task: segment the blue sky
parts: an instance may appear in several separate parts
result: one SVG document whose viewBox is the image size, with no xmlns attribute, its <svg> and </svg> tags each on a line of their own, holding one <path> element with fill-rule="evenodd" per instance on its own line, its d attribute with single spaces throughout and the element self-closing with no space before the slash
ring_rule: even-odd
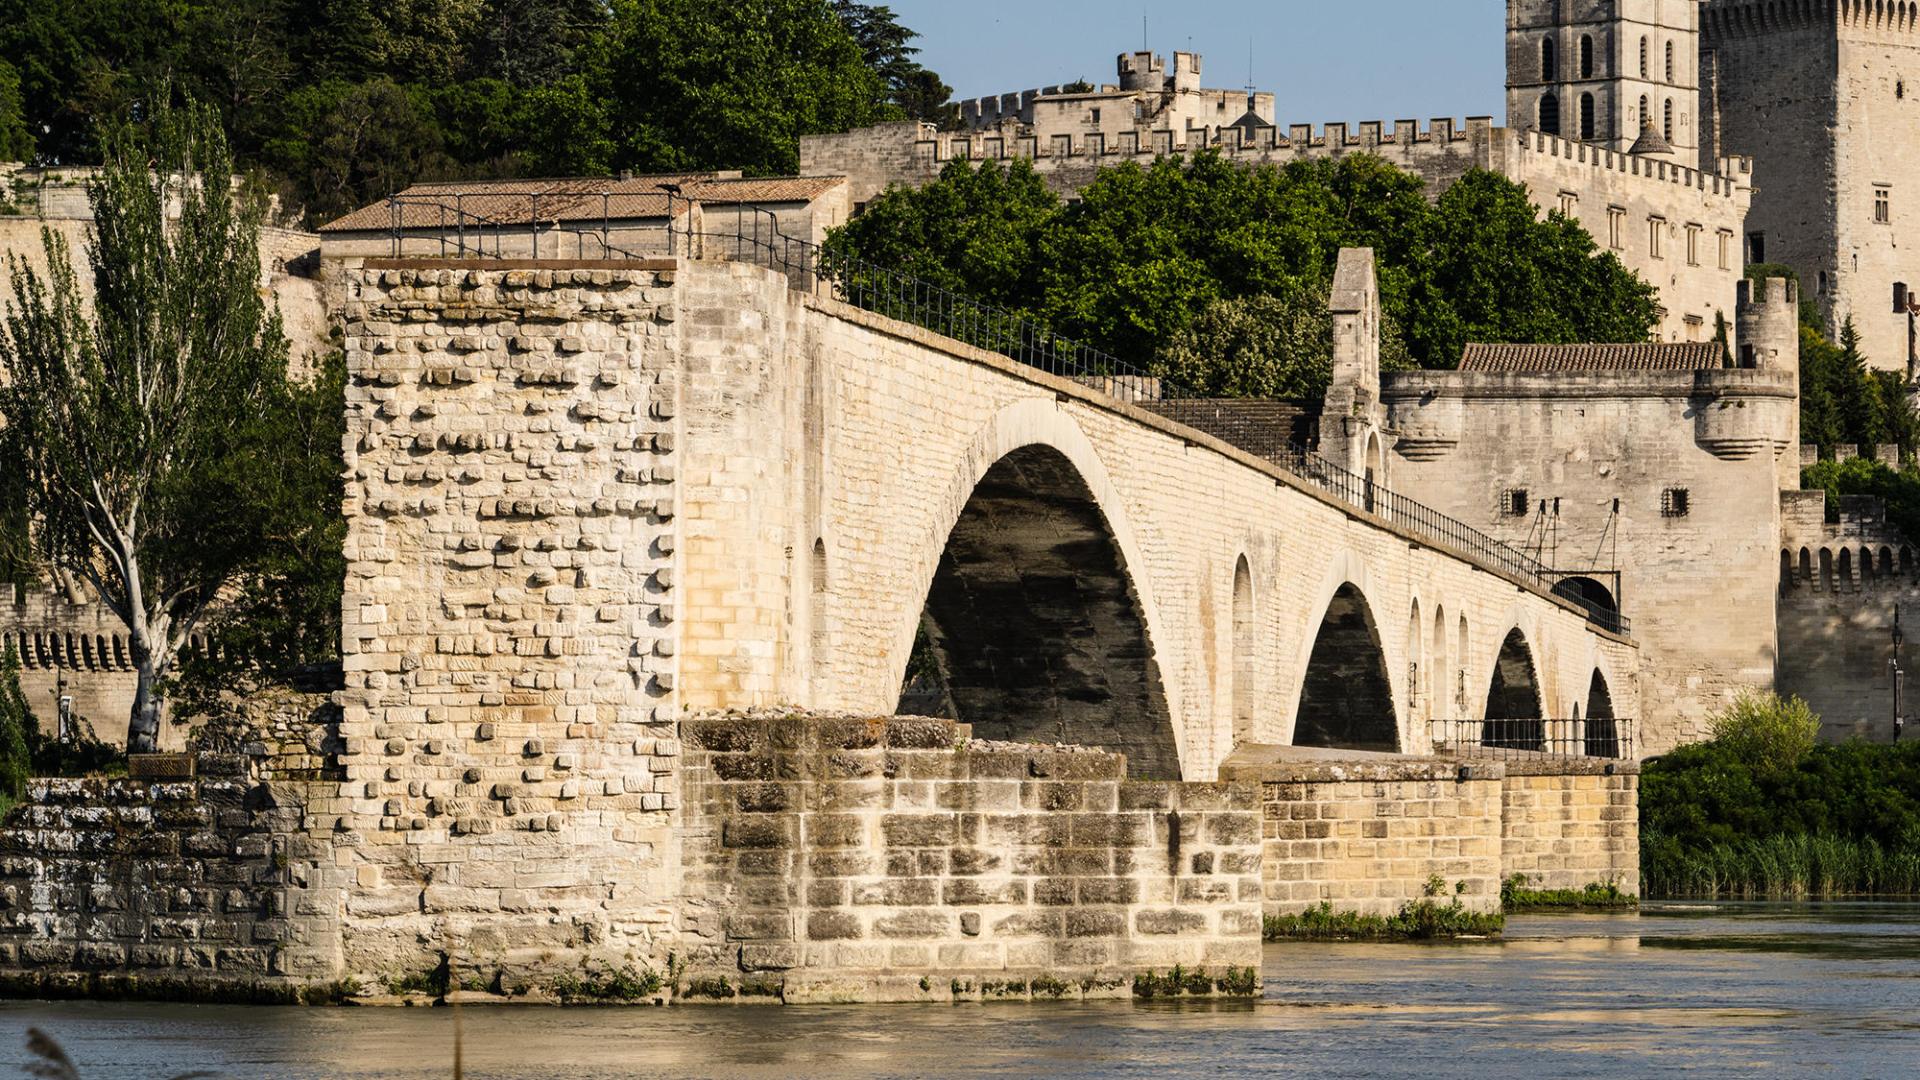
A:
<svg viewBox="0 0 1920 1080">
<path fill-rule="evenodd" d="M 1370 0 L 1364 3 L 1315 0 L 1117 0 L 887 0 L 903 24 L 921 33 L 922 62 L 940 73 L 962 99 L 1085 78 L 1094 83 L 1114 81 L 1114 56 L 1141 47 L 1143 12 L 1152 49 L 1162 53 L 1191 49 L 1204 55 L 1203 82 L 1208 86 L 1241 87 L 1248 82 L 1248 45 L 1252 45 L 1252 80 L 1259 89 L 1276 93 L 1279 124 L 1484 115 L 1503 121 L 1504 5 L 1500 0 Z"/>
</svg>

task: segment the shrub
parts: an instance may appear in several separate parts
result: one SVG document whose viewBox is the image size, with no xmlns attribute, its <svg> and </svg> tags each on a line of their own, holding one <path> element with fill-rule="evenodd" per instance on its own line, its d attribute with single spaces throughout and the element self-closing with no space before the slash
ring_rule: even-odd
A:
<svg viewBox="0 0 1920 1080">
<path fill-rule="evenodd" d="M 1796 696 L 1784 699 L 1770 691 L 1748 691 L 1742 693 L 1732 704 L 1709 719 L 1710 739 L 1749 767 L 1758 771 L 1777 771 L 1795 766 L 1814 749 L 1819 729 L 1819 719 L 1804 701 Z"/>
</svg>

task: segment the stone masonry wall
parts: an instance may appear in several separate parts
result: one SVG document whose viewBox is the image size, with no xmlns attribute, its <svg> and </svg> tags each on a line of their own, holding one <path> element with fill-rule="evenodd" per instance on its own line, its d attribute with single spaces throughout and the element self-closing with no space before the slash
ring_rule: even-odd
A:
<svg viewBox="0 0 1920 1080">
<path fill-rule="evenodd" d="M 1222 768 L 1223 779 L 1259 783 L 1265 856 L 1262 866 L 1263 903 L 1265 914 L 1295 914 L 1326 901 L 1336 910 L 1388 915 L 1425 895 L 1428 879 L 1438 875 L 1472 910 L 1497 911 L 1500 903 L 1503 768 L 1497 763 L 1475 763 L 1468 767 L 1452 761 L 1274 747 L 1245 747 Z"/>
<path fill-rule="evenodd" d="M 346 783 L 312 809 L 314 828 L 334 831 L 349 889 L 345 969 L 370 980 L 430 968 L 451 951 L 511 989 L 531 988 L 584 961 L 662 968 L 673 945 L 675 767 L 675 447 L 677 313 L 671 264 L 385 265 L 372 260 L 346 284 L 348 514 L 342 752 Z"/>
<path fill-rule="evenodd" d="M 1180 966 L 1251 992 L 1249 974 L 1260 962 L 1260 835 L 1256 786 L 1249 784 L 1128 782 L 1122 757 L 1085 748 L 1024 746 L 971 740 L 964 724 L 911 718 L 852 719 L 765 711 L 691 717 L 681 727 L 686 798 L 682 997 L 804 1002 L 1125 996 L 1138 975 Z"/>
<path fill-rule="evenodd" d="M 302 785 L 255 782 L 241 756 L 202 755 L 196 779 L 167 783 L 119 779 L 33 780 L 26 799 L 0 826 L 0 986 L 23 995 L 117 994 L 175 997 L 227 996 L 285 999 L 303 984 L 330 981 L 338 968 L 340 897 L 322 870 L 333 861 L 327 843 L 303 831 Z"/>
<path fill-rule="evenodd" d="M 1502 786 L 1501 879 L 1524 873 L 1532 889 L 1580 889 L 1592 883 L 1614 883 L 1629 896 L 1639 893 L 1638 763 L 1626 762 L 1523 760 L 1504 761 L 1505 778 Z"/>
</svg>

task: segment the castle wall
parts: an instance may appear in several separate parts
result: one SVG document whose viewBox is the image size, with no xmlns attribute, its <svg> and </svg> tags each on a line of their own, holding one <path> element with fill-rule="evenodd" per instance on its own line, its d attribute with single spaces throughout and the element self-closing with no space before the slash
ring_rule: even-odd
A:
<svg viewBox="0 0 1920 1080">
<path fill-rule="evenodd" d="M 1775 455 L 1784 453 L 1797 391 L 1792 371 L 1735 369 L 1698 372 L 1388 373 L 1382 380 L 1390 427 L 1400 432 L 1390 473 L 1408 495 L 1521 548 L 1562 571 L 1620 568 L 1619 605 L 1643 651 L 1646 682 L 1639 754 L 1653 754 L 1705 736 L 1704 717 L 1744 688 L 1771 686 L 1776 655 L 1772 634 L 1778 533 Z M 1687 491 L 1686 515 L 1669 516 L 1664 492 Z M 1517 516 L 1503 512 L 1516 491 L 1528 512 Z M 1704 617 L 1728 632 L 1702 633 Z"/>
<path fill-rule="evenodd" d="M 0 586 L 0 640 L 12 645 L 21 663 L 21 689 L 43 732 L 51 734 L 56 728 L 61 696 L 71 697 L 72 714 L 87 721 L 99 739 L 124 746 L 137 681 L 127 648 L 124 624 L 102 605 L 88 601 L 77 602 L 44 587 Z M 168 748 L 180 746 L 185 734 L 170 724 L 162 724 L 161 743 Z"/>
<path fill-rule="evenodd" d="M 1633 762 L 1557 761 L 1521 758 L 1502 763 L 1500 880 L 1524 874 L 1529 888 L 1578 890 L 1595 883 L 1613 883 L 1626 894 L 1639 895 L 1638 764 Z"/>
<path fill-rule="evenodd" d="M 787 1003 L 1128 996 L 1136 976 L 1179 967 L 1254 991 L 1260 958 L 1260 817 L 1252 785 L 1127 782 L 1122 758 L 1098 751 L 969 741 L 967 727 L 942 720 L 832 718 L 775 712 L 698 715 L 683 722 L 685 919 L 681 953 L 686 997 L 729 1000 L 777 995 Z"/>
<path fill-rule="evenodd" d="M 1710 340 L 1716 313 L 1731 316 L 1735 288 L 1743 268 L 1739 242 L 1751 193 L 1745 161 L 1723 161 L 1717 174 L 1528 131 L 1494 127 L 1486 118 L 1468 118 L 1463 127 L 1439 118 L 1423 131 L 1414 120 L 1265 130 L 1244 144 L 1238 129 L 1212 141 L 1170 129 L 1123 133 L 1116 139 L 1085 135 L 1045 137 L 997 132 L 944 134 L 920 125 L 898 124 L 801 138 L 801 172 L 847 174 L 849 199 L 865 203 L 889 185 L 919 186 L 931 182 L 950 160 L 1027 160 L 1055 191 L 1070 196 L 1093 182 L 1099 170 L 1131 161 L 1145 168 L 1158 156 L 1214 147 L 1233 160 L 1256 165 L 1358 153 L 1374 154 L 1424 179 L 1434 197 L 1473 168 L 1490 169 L 1525 185 L 1542 213 L 1563 208 L 1629 268 L 1660 289 L 1663 312 L 1657 332 L 1665 341 Z M 1649 235 L 1659 219 L 1658 255 Z"/>
</svg>

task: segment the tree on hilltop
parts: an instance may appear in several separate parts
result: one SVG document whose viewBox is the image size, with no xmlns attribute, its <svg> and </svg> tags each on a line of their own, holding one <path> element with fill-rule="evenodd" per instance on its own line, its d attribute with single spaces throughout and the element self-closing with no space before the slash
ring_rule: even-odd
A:
<svg viewBox="0 0 1920 1080">
<path fill-rule="evenodd" d="M 64 240 L 50 230 L 43 233 L 49 271 L 44 279 L 17 257 L 9 260 L 12 295 L 0 339 L 1 454 L 19 474 L 35 552 L 43 566 L 82 578 L 125 625 L 137 678 L 128 748 L 151 751 L 157 745 L 161 691 L 178 656 L 213 602 L 268 539 L 261 530 L 271 517 L 252 478 L 281 452 L 268 437 L 286 396 L 287 339 L 259 289 L 258 235 L 265 198 L 235 191 L 227 145 L 210 111 L 160 111 L 144 133 L 122 126 L 103 134 L 104 167 L 90 192 L 94 220 L 86 240 L 95 296 L 85 304 Z"/>
</svg>

